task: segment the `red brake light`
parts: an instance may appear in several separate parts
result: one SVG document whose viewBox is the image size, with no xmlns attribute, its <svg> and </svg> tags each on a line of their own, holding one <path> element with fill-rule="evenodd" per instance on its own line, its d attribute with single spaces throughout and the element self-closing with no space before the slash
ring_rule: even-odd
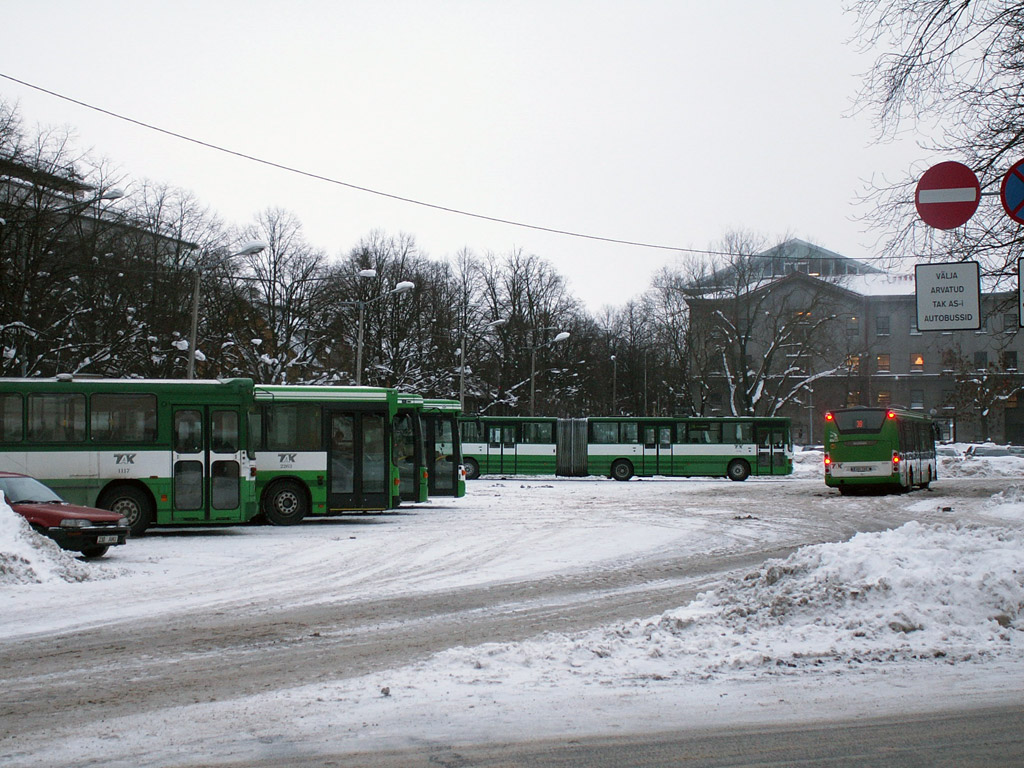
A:
<svg viewBox="0 0 1024 768">
<path fill-rule="evenodd" d="M 831 464 L 831 460 L 829 455 L 825 453 L 824 460 L 824 464 L 827 466 Z"/>
<path fill-rule="evenodd" d="M 887 418 L 890 419 L 895 419 L 897 414 L 893 411 L 891 410 L 887 412 Z"/>
<path fill-rule="evenodd" d="M 834 420 L 834 416 L 831 412 L 827 412 L 825 415 L 825 420 L 828 421 L 832 421 Z"/>
</svg>

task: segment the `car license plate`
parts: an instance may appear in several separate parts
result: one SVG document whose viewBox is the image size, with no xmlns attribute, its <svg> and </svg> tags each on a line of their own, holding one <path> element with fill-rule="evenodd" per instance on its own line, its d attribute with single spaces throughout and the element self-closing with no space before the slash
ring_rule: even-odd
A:
<svg viewBox="0 0 1024 768">
<path fill-rule="evenodd" d="M 118 535 L 102 535 L 97 537 L 97 544 L 116 544 L 118 540 Z"/>
</svg>

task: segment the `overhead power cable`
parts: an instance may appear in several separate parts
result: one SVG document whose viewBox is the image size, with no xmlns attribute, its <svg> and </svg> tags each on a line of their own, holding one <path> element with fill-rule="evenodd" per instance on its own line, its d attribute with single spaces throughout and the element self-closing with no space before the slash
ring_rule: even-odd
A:
<svg viewBox="0 0 1024 768">
<path fill-rule="evenodd" d="M 0 72 L 0 77 L 54 97 L 102 114 L 190 143 L 290 173 L 389 199 L 445 212 L 506 225 L 572 237 L 630 246 L 706 255 L 730 255 L 723 252 L 688 248 L 599 236 L 532 224 L 473 212 L 402 196 L 344 181 L 258 157 L 192 137 L 105 109 Z"/>
</svg>

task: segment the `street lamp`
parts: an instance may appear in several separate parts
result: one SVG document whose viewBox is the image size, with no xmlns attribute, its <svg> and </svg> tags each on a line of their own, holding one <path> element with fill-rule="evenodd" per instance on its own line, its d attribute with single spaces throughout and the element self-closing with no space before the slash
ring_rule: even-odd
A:
<svg viewBox="0 0 1024 768">
<path fill-rule="evenodd" d="M 364 321 L 365 307 L 369 304 L 395 294 L 403 294 L 415 289 L 415 284 L 410 281 L 400 281 L 392 290 L 367 300 L 358 300 L 351 302 L 342 302 L 346 305 L 356 304 L 359 309 L 357 346 L 356 385 L 361 387 L 364 328 Z M 376 276 L 376 270 L 367 269 L 360 271 L 359 276 L 368 278 Z"/>
<path fill-rule="evenodd" d="M 617 415 L 616 404 L 617 399 L 616 396 L 617 374 L 617 360 L 615 355 L 611 355 L 610 359 L 613 364 L 613 376 L 612 399 L 611 415 Z"/>
<path fill-rule="evenodd" d="M 462 331 L 462 336 L 460 344 L 460 390 L 459 399 L 461 412 L 465 412 L 465 349 L 467 337 L 465 325 Z M 482 326 L 481 331 L 493 329 L 507 324 L 508 319 L 500 318 Z"/>
<path fill-rule="evenodd" d="M 192 307 L 191 326 L 187 375 L 188 380 L 194 378 L 196 348 L 200 290 L 201 269 L 197 264 L 194 277 L 194 286 Z M 262 241 L 255 240 L 247 243 L 238 251 L 230 254 L 217 262 L 215 266 L 222 264 L 230 259 L 240 256 L 254 255 L 261 252 L 267 248 L 268 244 Z"/>
<path fill-rule="evenodd" d="M 535 360 L 537 351 L 555 343 L 563 341 L 568 338 L 572 334 L 563 331 L 557 334 L 554 338 L 547 342 L 530 348 L 531 356 L 530 387 L 530 413 L 531 417 L 535 415 Z"/>
</svg>

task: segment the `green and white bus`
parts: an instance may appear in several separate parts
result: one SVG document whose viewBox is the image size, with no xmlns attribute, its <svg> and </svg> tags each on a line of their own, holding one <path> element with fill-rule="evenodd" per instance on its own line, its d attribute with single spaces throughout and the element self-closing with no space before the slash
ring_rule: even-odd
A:
<svg viewBox="0 0 1024 768">
<path fill-rule="evenodd" d="M 937 463 L 935 443 L 939 436 L 939 427 L 923 412 L 893 407 L 851 407 L 830 411 L 825 415 L 824 471 L 826 486 L 838 488 L 842 494 L 865 490 L 891 490 L 904 491 L 919 487 L 926 488 L 937 478 Z"/>
<path fill-rule="evenodd" d="M 253 457 L 248 448 L 247 417 L 253 404 L 253 383 L 250 379 L 172 381 L 162 380 L 113 380 L 66 375 L 50 379 L 0 379 L 0 469 L 28 474 L 41 480 L 70 502 L 110 509 L 126 517 L 135 536 L 151 525 L 237 524 L 248 521 L 257 514 Z"/>
<path fill-rule="evenodd" d="M 625 481 L 635 476 L 719 476 L 741 481 L 752 475 L 787 475 L 792 473 L 793 453 L 789 419 L 776 417 L 716 417 L 712 418 L 598 417 L 575 419 L 482 416 L 460 418 L 466 475 L 470 480 L 483 474 L 550 474 L 564 476 L 602 475 Z"/>
<path fill-rule="evenodd" d="M 350 386 L 256 385 L 254 390 L 255 408 L 252 430 L 255 444 L 256 468 L 256 489 L 260 510 L 269 522 L 279 525 L 296 524 L 308 516 L 324 516 L 356 511 L 382 511 L 398 507 L 401 493 L 399 468 L 393 453 L 394 423 L 399 410 L 398 394 L 394 389 Z"/>
<path fill-rule="evenodd" d="M 460 401 L 443 399 L 424 399 L 422 417 L 429 470 L 429 483 L 428 490 L 430 496 L 448 496 L 459 498 L 466 496 L 466 475 L 457 418 L 461 412 Z"/>
</svg>

